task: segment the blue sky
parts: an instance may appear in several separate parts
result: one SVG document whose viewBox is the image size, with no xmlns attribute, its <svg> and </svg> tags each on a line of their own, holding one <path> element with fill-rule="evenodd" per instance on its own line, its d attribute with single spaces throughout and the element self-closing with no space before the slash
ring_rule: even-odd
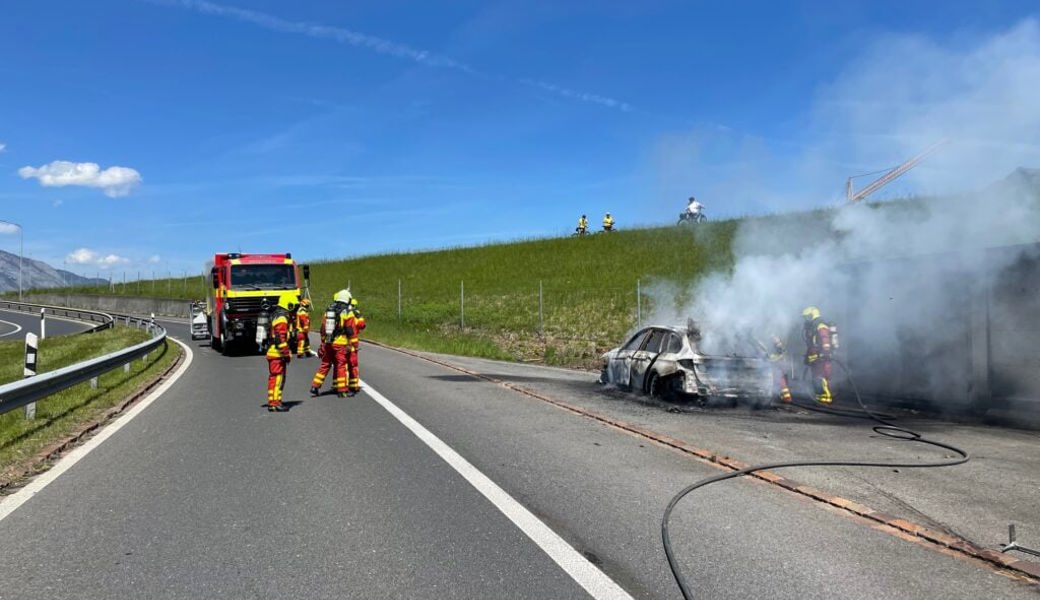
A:
<svg viewBox="0 0 1040 600">
<path fill-rule="evenodd" d="M 1034 63 L 1009 63 L 1011 56 L 1040 57 L 1036 2 L 670 2 L 551 2 L 497 1 L 410 2 L 131 0 L 7 2 L 0 24 L 0 218 L 24 226 L 26 254 L 84 274 L 198 272 L 214 251 L 289 251 L 308 260 L 566 234 L 583 211 L 595 222 L 608 210 L 622 226 L 670 223 L 692 193 L 714 218 L 837 203 L 847 176 L 893 166 L 964 120 L 964 106 L 1017 106 L 1022 97 L 979 99 L 979 74 L 1002 70 L 1011 87 Z M 1037 151 L 1031 132 L 1020 150 L 990 160 L 968 180 L 955 162 L 937 163 L 885 189 L 891 196 L 998 179 Z M 1001 122 L 976 131 L 973 138 L 1004 145 L 1021 125 Z M 17 235 L 0 235 L 0 248 L 17 252 Z"/>
</svg>

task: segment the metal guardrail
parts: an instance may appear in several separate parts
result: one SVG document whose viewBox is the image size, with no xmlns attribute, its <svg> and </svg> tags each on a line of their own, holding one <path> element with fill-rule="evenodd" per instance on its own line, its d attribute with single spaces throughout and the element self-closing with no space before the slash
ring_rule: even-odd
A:
<svg viewBox="0 0 1040 600">
<path fill-rule="evenodd" d="M 73 386 L 90 380 L 147 354 L 166 342 L 167 333 L 164 328 L 145 318 L 50 306 L 0 301 L 0 309 L 27 312 L 37 312 L 44 307 L 50 314 L 91 321 L 102 320 L 101 324 L 89 331 L 95 331 L 112 327 L 116 321 L 146 329 L 152 333 L 152 339 L 116 352 L 8 384 L 0 385 L 0 414 L 19 408 Z"/>
</svg>

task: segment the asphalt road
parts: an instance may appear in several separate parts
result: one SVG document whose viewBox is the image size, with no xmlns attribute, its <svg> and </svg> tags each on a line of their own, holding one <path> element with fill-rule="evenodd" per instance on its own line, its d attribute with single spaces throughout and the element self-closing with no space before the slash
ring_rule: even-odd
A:
<svg viewBox="0 0 1040 600">
<path fill-rule="evenodd" d="M 183 377 L 159 399 L 74 466 L 0 522 L 0 598 L 220 597 L 225 598 L 580 598 L 588 595 L 569 573 L 589 573 L 593 564 L 634 598 L 677 598 L 659 541 L 661 512 L 671 495 L 687 483 L 720 471 L 673 451 L 513 391 L 394 351 L 364 346 L 361 374 L 369 391 L 353 399 L 306 395 L 316 359 L 292 361 L 287 386 L 288 413 L 265 411 L 266 362 L 258 356 L 222 357 L 203 343 L 189 343 L 195 359 Z M 677 552 L 694 589 L 707 598 L 977 598 L 1036 598 L 1036 587 L 878 530 L 775 487 L 751 481 L 736 481 L 707 489 L 678 507 L 671 529 Z M 389 401 L 468 461 L 587 559 L 563 563 L 521 529 L 522 517 L 498 507 L 455 468 L 389 410 Z M 551 381 L 556 370 L 542 369 L 540 377 Z M 178 322 L 170 332 L 187 331 Z"/>
<path fill-rule="evenodd" d="M 10 311 L 0 311 L 0 340 L 6 340 L 18 338 L 23 339 L 26 333 L 31 332 L 40 335 L 40 319 L 38 314 Z M 86 330 L 95 325 L 48 316 L 46 320 L 46 336 L 71 334 Z"/>
</svg>

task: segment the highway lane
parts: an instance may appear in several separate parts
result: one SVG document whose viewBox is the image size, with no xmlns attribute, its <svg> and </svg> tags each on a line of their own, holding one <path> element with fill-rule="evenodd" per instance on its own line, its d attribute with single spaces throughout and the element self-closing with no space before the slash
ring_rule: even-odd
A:
<svg viewBox="0 0 1040 600">
<path fill-rule="evenodd" d="M 342 598 L 402 597 L 429 598 L 580 598 L 582 589 L 485 499 L 382 408 L 364 397 L 347 401 L 330 396 L 310 400 L 306 393 L 315 360 L 293 362 L 287 400 L 296 403 L 288 413 L 268 413 L 264 408 L 266 362 L 260 357 L 224 357 L 197 343 L 194 365 L 173 389 L 51 485 L 0 522 L 0 597 L 35 598 L 187 597 Z"/>
<path fill-rule="evenodd" d="M 17 338 L 24 339 L 25 334 L 30 332 L 40 335 L 40 320 L 39 313 L 30 313 L 0 310 L 0 339 L 4 340 Z M 72 334 L 84 331 L 96 325 L 48 316 L 46 322 L 46 335 L 52 336 Z M 21 328 L 16 333 L 14 324 Z"/>
<path fill-rule="evenodd" d="M 636 597 L 678 598 L 660 543 L 660 517 L 670 497 L 683 486 L 721 471 L 646 441 L 493 384 L 429 363 L 424 364 L 387 349 L 364 347 L 362 379 L 376 387 L 448 443 L 554 527 L 575 547 L 596 557 L 604 570 Z M 709 598 L 833 598 L 972 598 L 984 593 L 1005 597 L 1035 597 L 1036 588 L 882 532 L 802 498 L 756 481 L 740 480 L 697 491 L 676 508 L 671 533 L 691 584 Z M 559 376 L 551 369 L 534 369 L 547 381 Z M 589 393 L 595 393 L 594 376 L 589 376 Z"/>
<path fill-rule="evenodd" d="M 287 414 L 268 414 L 263 408 L 265 364 L 260 357 L 222 357 L 196 342 L 194 365 L 168 394 L 0 524 L 0 597 L 292 597 L 581 598 L 582 590 L 527 537 L 367 394 L 351 399 L 306 397 L 307 385 L 316 360 L 291 363 L 287 399 L 297 402 Z M 364 347 L 362 378 L 469 460 L 636 597 L 677 598 L 659 543 L 659 517 L 670 495 L 686 483 L 720 471 L 663 448 L 509 390 L 393 351 Z M 1035 588 L 897 538 L 760 483 L 740 481 L 707 490 L 681 505 L 672 528 L 679 554 L 695 588 L 712 598 L 772 596 L 782 598 L 1035 597 Z"/>
</svg>

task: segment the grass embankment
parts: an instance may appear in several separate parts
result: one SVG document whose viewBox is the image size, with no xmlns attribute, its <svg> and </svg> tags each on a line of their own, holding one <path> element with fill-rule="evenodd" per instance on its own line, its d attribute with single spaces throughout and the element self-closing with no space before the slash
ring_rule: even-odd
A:
<svg viewBox="0 0 1040 600">
<path fill-rule="evenodd" d="M 725 222 L 697 228 L 668 228 L 622 231 L 579 238 L 573 237 L 419 253 L 394 254 L 312 264 L 312 290 L 319 306 L 324 305 L 336 290 L 349 284 L 368 320 L 367 337 L 400 346 L 450 353 L 591 367 L 603 350 L 612 346 L 638 321 L 637 307 L 647 316 L 649 299 L 645 294 L 637 301 L 637 290 L 654 280 L 691 281 L 706 271 L 729 268 L 730 244 L 737 224 Z"/>
<path fill-rule="evenodd" d="M 41 450 L 71 435 L 85 425 L 100 419 L 107 410 L 117 405 L 163 372 L 175 361 L 182 351 L 176 344 L 170 343 L 152 352 L 146 362 L 139 360 L 133 362 L 128 374 L 121 367 L 99 377 L 97 389 L 91 389 L 89 382 L 77 385 L 38 402 L 35 420 L 26 420 L 22 408 L 0 415 L 0 486 L 15 473 L 29 467 Z M 50 337 L 40 341 L 38 367 L 40 374 L 125 348 L 148 339 L 148 333 L 135 329 L 118 327 L 93 334 Z M 0 341 L 0 382 L 5 383 L 22 378 L 24 341 Z"/>
<path fill-rule="evenodd" d="M 614 346 L 637 322 L 639 305 L 645 318 L 654 300 L 645 293 L 649 285 L 664 282 L 675 283 L 680 303 L 689 284 L 709 272 L 729 269 L 733 263 L 731 248 L 738 227 L 746 218 L 687 226 L 624 230 L 608 234 L 533 240 L 473 247 L 312 262 L 311 279 L 316 312 L 326 307 L 335 291 L 349 284 L 369 322 L 365 337 L 395 345 L 440 352 L 576 366 L 595 366 L 599 353 Z M 201 276 L 115 285 L 115 294 L 167 297 L 186 299 L 201 297 L 205 286 Z M 789 227 L 795 223 L 813 238 L 828 230 L 828 209 L 777 216 L 755 217 L 759 221 Z M 69 289 L 73 293 L 112 294 L 106 287 Z M 280 251 L 284 248 L 257 248 L 261 251 Z M 637 301 L 637 284 L 645 292 Z"/>
</svg>

